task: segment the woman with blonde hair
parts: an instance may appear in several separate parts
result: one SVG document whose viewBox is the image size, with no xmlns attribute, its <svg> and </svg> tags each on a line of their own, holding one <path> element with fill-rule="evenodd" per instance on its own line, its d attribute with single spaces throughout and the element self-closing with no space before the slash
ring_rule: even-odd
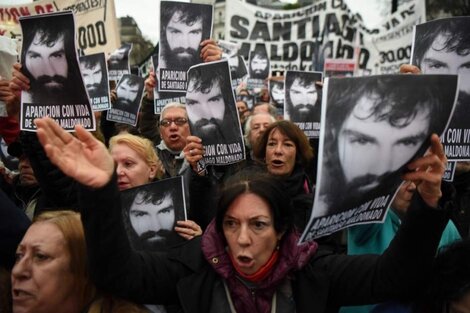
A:
<svg viewBox="0 0 470 313">
<path fill-rule="evenodd" d="M 116 171 L 119 191 L 121 191 L 146 184 L 163 177 L 165 171 L 159 159 L 151 141 L 145 138 L 126 133 L 114 136 L 110 140 L 109 147 L 109 151 L 116 164 Z M 193 238 L 202 234 L 202 229 L 198 224 L 190 220 L 176 221 L 177 225 L 175 229 L 179 235 L 188 240 Z"/>
<path fill-rule="evenodd" d="M 120 191 L 145 184 L 161 178 L 164 172 L 163 168 L 151 141 L 145 138 L 126 133 L 111 137 L 109 144 L 109 150 L 117 166 L 116 171 L 118 178 L 118 183 Z"/>
</svg>

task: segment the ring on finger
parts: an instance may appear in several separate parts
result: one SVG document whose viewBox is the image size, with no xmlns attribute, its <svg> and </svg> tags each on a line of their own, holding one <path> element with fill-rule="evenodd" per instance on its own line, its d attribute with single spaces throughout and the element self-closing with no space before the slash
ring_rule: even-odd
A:
<svg viewBox="0 0 470 313">
<path fill-rule="evenodd" d="M 189 152 L 192 157 L 194 154 L 192 149 L 191 148 Z"/>
</svg>

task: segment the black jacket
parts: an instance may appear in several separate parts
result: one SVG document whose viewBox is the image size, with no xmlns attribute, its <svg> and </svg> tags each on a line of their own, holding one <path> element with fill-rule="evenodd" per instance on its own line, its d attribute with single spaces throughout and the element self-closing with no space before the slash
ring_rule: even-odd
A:
<svg viewBox="0 0 470 313">
<path fill-rule="evenodd" d="M 161 253 L 136 252 L 131 250 L 124 229 L 120 212 L 120 197 L 115 178 L 103 188 L 96 190 L 82 188 L 80 196 L 82 213 L 82 220 L 85 231 L 91 275 L 98 288 L 139 303 L 179 304 L 184 312 L 209 312 L 215 283 L 220 279 L 203 257 L 200 246 L 200 239 L 194 239 L 172 249 L 168 254 Z M 339 306 L 381 302 L 390 299 L 412 299 L 419 293 L 429 273 L 441 234 L 448 220 L 447 211 L 428 208 L 420 197 L 415 196 L 408 217 L 403 223 L 393 242 L 383 255 L 348 256 L 317 252 L 307 266 L 295 273 L 292 284 L 297 312 L 337 312 Z"/>
</svg>

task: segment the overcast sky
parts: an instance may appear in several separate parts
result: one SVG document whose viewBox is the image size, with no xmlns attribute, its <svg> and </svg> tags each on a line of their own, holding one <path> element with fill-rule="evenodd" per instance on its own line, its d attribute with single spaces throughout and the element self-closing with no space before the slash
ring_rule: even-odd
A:
<svg viewBox="0 0 470 313">
<path fill-rule="evenodd" d="M 116 13 L 117 17 L 127 16 L 128 15 L 133 17 L 137 23 L 140 29 L 146 38 L 151 40 L 155 44 L 158 40 L 158 21 L 160 1 L 154 0 L 115 0 Z M 384 11 L 384 6 L 387 5 L 385 0 L 376 0 L 372 1 L 368 0 L 345 0 L 351 10 L 359 12 L 368 26 L 374 26 L 379 23 L 381 18 L 380 13 Z M 5 4 L 13 4 L 30 3 L 30 0 L 0 0 L 0 5 Z M 283 0 L 286 2 L 291 2 L 295 0 Z M 190 2 L 184 0 L 181 2 Z M 235 1 L 233 0 L 225 0 L 228 1 Z"/>
<path fill-rule="evenodd" d="M 132 16 L 137 23 L 140 29 L 146 38 L 151 40 L 155 45 L 158 40 L 159 35 L 158 28 L 159 27 L 158 23 L 160 12 L 160 1 L 152 0 L 115 0 L 116 13 L 117 17 L 122 17 L 127 15 Z M 183 2 L 189 2 L 188 0 Z"/>
<path fill-rule="evenodd" d="M 143 34 L 155 44 L 158 40 L 158 24 L 159 8 L 160 1 L 150 0 L 138 0 L 138 6 L 136 5 L 137 1 L 127 0 L 115 0 L 116 11 L 116 15 L 120 17 L 129 15 L 133 17 L 136 21 Z M 383 0 L 376 0 L 372 1 L 368 0 L 345 0 L 352 11 L 359 12 L 367 25 L 371 27 L 377 25 L 381 19 L 380 12 L 383 12 L 386 2 Z M 295 0 L 285 0 L 285 2 L 291 2 Z M 235 0 L 227 0 L 231 2 Z"/>
</svg>

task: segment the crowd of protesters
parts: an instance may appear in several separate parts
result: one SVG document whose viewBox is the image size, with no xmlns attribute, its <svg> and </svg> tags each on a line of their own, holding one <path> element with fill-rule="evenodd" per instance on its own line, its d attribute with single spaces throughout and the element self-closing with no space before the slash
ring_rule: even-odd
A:
<svg viewBox="0 0 470 313">
<path fill-rule="evenodd" d="M 403 177 L 407 182 L 398 193 L 385 223 L 364 229 L 355 228 L 299 245 L 298 240 L 310 217 L 316 180 L 318 141 L 310 139 L 293 123 L 284 119 L 270 102 L 268 90 L 254 93 L 243 83 L 235 90 L 236 104 L 246 147 L 246 161 L 226 166 L 210 166 L 203 172 L 198 169 L 198 163 L 204 156 L 203 141 L 191 134 L 185 103 L 168 103 L 158 115 L 153 112 L 153 94 L 157 81 L 153 71 L 147 76 L 138 123 L 136 127 L 107 121 L 106 112 L 97 115 L 99 127 L 96 132 L 88 132 L 78 126 L 74 134 L 67 133 L 49 118 L 36 119 L 37 133 L 18 131 L 21 91 L 30 89 L 31 79 L 21 73 L 22 64 L 16 63 L 12 69 L 13 79 L 0 81 L 0 100 L 6 102 L 8 117 L 1 117 L 1 136 L 7 151 L 2 150 L 0 209 L 0 312 L 147 312 L 146 304 L 156 304 L 161 312 L 338 312 L 339 307 L 381 303 L 362 312 L 470 312 L 470 168 L 467 162 L 459 162 L 453 184 L 441 182 L 447 160 L 437 134 L 430 137 L 431 147 L 427 155 L 410 163 Z M 183 176 L 185 196 L 189 208 L 187 221 L 178 221 L 175 230 L 186 241 L 164 251 L 137 251 L 129 243 L 121 217 L 121 191 L 175 176 Z M 200 54 L 205 62 L 220 60 L 222 53 L 214 40 L 204 40 Z M 402 66 L 402 73 L 420 72 L 415 66 Z M 112 102 L 116 102 L 116 92 L 112 90 Z M 321 82 L 315 82 L 315 89 L 321 89 Z"/>
</svg>

